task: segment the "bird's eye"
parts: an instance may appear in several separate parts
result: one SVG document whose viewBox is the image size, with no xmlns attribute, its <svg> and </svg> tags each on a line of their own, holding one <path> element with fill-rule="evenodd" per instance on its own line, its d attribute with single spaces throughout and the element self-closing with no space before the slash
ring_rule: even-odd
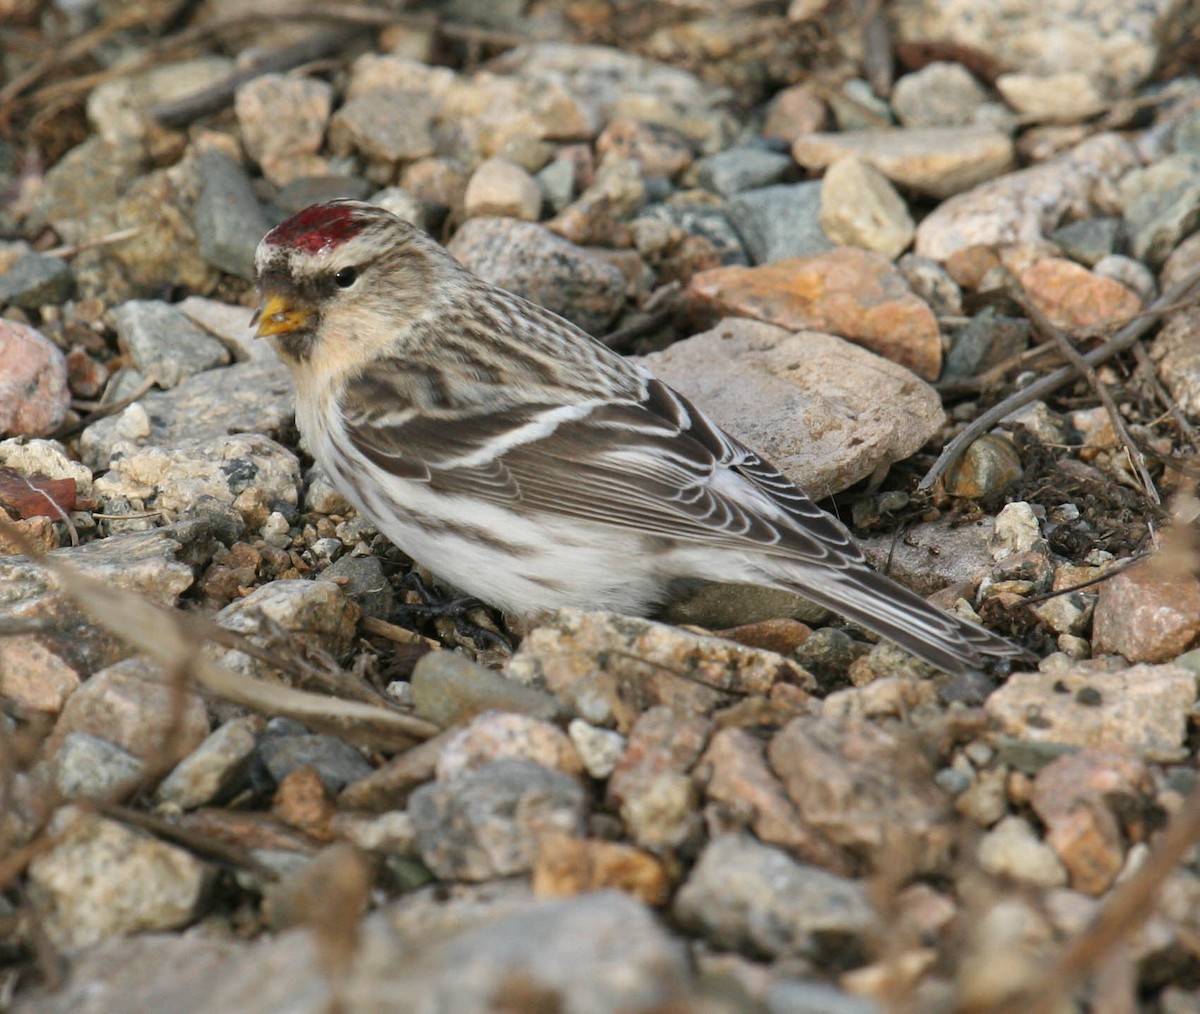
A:
<svg viewBox="0 0 1200 1014">
<path fill-rule="evenodd" d="M 345 289 L 349 288 L 354 284 L 358 277 L 358 270 L 353 267 L 348 267 L 337 271 L 334 275 L 335 284 L 341 288 Z"/>
</svg>

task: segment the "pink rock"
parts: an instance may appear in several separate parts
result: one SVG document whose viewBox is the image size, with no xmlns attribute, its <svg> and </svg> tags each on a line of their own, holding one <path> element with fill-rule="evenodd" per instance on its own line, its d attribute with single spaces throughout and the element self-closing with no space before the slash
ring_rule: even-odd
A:
<svg viewBox="0 0 1200 1014">
<path fill-rule="evenodd" d="M 1119 653 L 1133 662 L 1161 662 L 1171 660 L 1200 640 L 1200 582 L 1189 573 L 1174 573 L 1159 560 L 1150 560 L 1131 567 L 1101 584 L 1094 618 L 1093 643 L 1098 651 Z"/>
<path fill-rule="evenodd" d="M 23 435 L 43 436 L 53 432 L 62 422 L 69 406 L 68 372 L 65 357 L 57 347 L 36 329 L 13 321 L 0 320 L 0 436 Z"/>
</svg>

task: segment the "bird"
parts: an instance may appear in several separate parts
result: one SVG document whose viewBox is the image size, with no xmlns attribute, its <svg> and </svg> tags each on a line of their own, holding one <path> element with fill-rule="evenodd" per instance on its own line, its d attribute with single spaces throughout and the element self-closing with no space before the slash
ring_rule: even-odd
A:
<svg viewBox="0 0 1200 1014">
<path fill-rule="evenodd" d="M 517 617 L 533 618 L 564 608 L 652 616 L 681 585 L 709 581 L 759 585 L 800 593 L 952 675 L 981 670 L 988 659 L 1023 657 L 1024 649 L 981 626 L 938 608 L 870 566 L 850 533 L 769 462 L 719 427 L 692 401 L 567 320 L 466 270 L 437 240 L 382 208 L 358 201 L 340 200 L 308 206 L 270 230 L 255 249 L 259 305 L 252 323 L 290 370 L 295 387 L 297 426 L 314 458 L 338 490 L 398 548 L 453 587 Z"/>
</svg>

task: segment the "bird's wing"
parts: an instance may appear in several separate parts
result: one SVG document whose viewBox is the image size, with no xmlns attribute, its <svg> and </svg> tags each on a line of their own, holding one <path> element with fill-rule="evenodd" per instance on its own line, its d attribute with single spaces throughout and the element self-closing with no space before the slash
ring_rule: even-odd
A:
<svg viewBox="0 0 1200 1014">
<path fill-rule="evenodd" d="M 377 373 L 354 382 L 343 399 L 345 429 L 354 448 L 387 473 L 428 484 L 431 489 L 543 514 L 632 529 L 650 535 L 743 549 L 748 543 L 816 565 L 838 567 L 860 565 L 864 559 L 846 531 L 769 464 L 726 434 L 685 398 L 646 373 L 639 398 L 580 400 L 572 404 L 523 403 L 486 411 L 424 411 L 396 409 L 397 398 L 388 398 L 388 378 Z"/>
</svg>

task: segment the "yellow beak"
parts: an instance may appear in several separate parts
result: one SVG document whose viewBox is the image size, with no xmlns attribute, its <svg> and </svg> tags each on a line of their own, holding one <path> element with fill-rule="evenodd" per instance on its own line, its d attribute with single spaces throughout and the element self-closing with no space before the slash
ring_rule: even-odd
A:
<svg viewBox="0 0 1200 1014">
<path fill-rule="evenodd" d="M 309 308 L 289 303 L 285 296 L 269 295 L 260 305 L 251 323 L 257 322 L 256 337 L 261 338 L 288 333 L 305 328 L 311 323 L 313 313 Z"/>
</svg>

